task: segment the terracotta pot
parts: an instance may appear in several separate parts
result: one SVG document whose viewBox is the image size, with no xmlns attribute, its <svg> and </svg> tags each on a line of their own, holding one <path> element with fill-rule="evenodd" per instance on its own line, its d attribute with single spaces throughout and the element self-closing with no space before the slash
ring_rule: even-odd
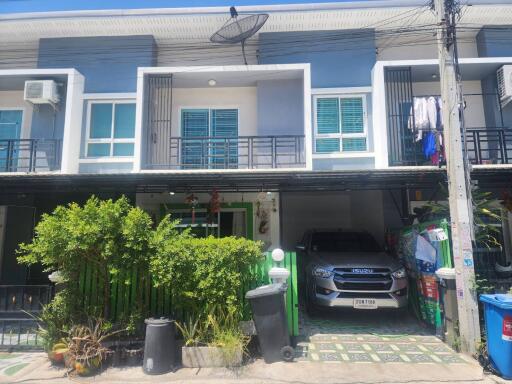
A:
<svg viewBox="0 0 512 384">
<path fill-rule="evenodd" d="M 77 359 L 74 363 L 74 368 L 76 373 L 80 376 L 92 376 L 98 372 L 102 362 L 100 355 L 87 360 L 83 359 Z"/>
</svg>

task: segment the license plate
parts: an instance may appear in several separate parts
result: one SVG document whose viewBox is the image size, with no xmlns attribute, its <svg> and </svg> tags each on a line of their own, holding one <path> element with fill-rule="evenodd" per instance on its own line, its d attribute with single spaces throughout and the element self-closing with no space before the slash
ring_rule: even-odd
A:
<svg viewBox="0 0 512 384">
<path fill-rule="evenodd" d="M 354 308 L 359 309 L 377 309 L 377 304 L 375 299 L 354 299 L 353 306 Z"/>
</svg>

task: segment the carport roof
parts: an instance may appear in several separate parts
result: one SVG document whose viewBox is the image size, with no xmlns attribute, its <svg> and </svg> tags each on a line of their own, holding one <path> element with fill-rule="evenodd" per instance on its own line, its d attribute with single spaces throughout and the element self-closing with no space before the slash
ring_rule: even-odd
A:
<svg viewBox="0 0 512 384">
<path fill-rule="evenodd" d="M 126 193 L 145 192 L 156 193 L 168 191 L 180 192 L 195 191 L 193 192 L 210 191 L 215 188 L 221 191 L 319 191 L 372 189 L 429 188 L 447 180 L 445 170 L 432 167 L 420 169 L 411 167 L 411 169 L 406 168 L 379 170 L 323 171 L 271 172 L 203 172 L 100 174 L 84 174 L 76 175 L 54 174 L 5 174 L 0 177 L 0 194 L 59 192 L 113 192 Z M 472 178 L 479 181 L 480 185 L 490 188 L 510 187 L 512 183 L 512 168 L 487 168 L 475 168 L 472 173 Z"/>
</svg>

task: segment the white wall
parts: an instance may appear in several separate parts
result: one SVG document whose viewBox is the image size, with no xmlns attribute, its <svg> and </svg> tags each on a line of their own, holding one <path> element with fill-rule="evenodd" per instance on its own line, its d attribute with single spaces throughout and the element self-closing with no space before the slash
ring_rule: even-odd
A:
<svg viewBox="0 0 512 384">
<path fill-rule="evenodd" d="M 381 191 L 358 191 L 354 192 L 331 192 L 327 193 L 317 192 L 302 193 L 288 192 L 281 195 L 282 212 L 282 232 L 283 246 L 289 249 L 294 247 L 301 239 L 305 231 L 309 229 L 335 228 L 367 230 L 374 236 L 379 243 L 383 244 L 384 226 L 383 198 Z"/>
<path fill-rule="evenodd" d="M 469 95 L 465 96 L 466 104 L 466 108 L 464 112 L 466 127 L 486 127 L 485 120 L 483 102 L 483 97 L 480 95 L 475 96 Z M 440 95 L 440 85 L 438 81 L 435 82 L 421 82 L 413 83 L 413 91 L 414 95 L 422 96 L 423 95 Z M 482 94 L 481 81 L 463 81 L 463 92 L 466 94 Z"/>
<path fill-rule="evenodd" d="M 30 42 L 11 42 L 0 46 L 0 69 L 12 69 L 33 68 L 37 68 L 39 40 Z"/>
<path fill-rule="evenodd" d="M 0 91 L 0 109 L 4 108 L 11 109 L 19 109 L 23 110 L 23 119 L 21 133 L 21 138 L 30 138 L 31 125 L 32 121 L 33 106 L 29 103 L 24 100 L 24 95 L 23 91 Z"/>
<path fill-rule="evenodd" d="M 221 203 L 239 203 L 244 202 L 253 204 L 254 217 L 252 218 L 254 231 L 254 240 L 259 240 L 265 243 L 265 250 L 270 250 L 281 246 L 279 242 L 280 233 L 279 220 L 279 193 L 273 193 L 269 196 L 265 193 L 227 193 L 219 192 Z M 136 205 L 148 212 L 156 218 L 160 217 L 162 204 L 185 204 L 186 194 L 178 193 L 172 196 L 167 192 L 162 193 L 136 193 Z M 260 223 L 260 219 L 256 216 L 257 206 L 256 201 L 260 201 L 260 209 L 266 210 L 269 215 L 269 220 L 268 231 L 262 234 L 258 230 Z M 200 203 L 208 203 L 211 197 L 208 193 L 195 193 Z"/>
<path fill-rule="evenodd" d="M 218 88 L 211 88 L 177 88 L 173 90 L 172 101 L 173 105 L 172 122 L 172 136 L 181 136 L 181 115 L 180 110 L 183 108 L 239 108 L 239 136 L 257 135 L 257 87 L 240 87 Z"/>
</svg>

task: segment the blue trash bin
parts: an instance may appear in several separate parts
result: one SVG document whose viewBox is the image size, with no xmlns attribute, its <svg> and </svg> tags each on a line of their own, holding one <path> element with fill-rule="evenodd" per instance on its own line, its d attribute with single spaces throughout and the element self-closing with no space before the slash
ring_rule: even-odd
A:
<svg viewBox="0 0 512 384">
<path fill-rule="evenodd" d="M 485 305 L 484 311 L 486 328 L 487 342 L 487 347 L 490 361 L 493 366 L 500 374 L 504 379 L 512 379 L 512 295 L 508 294 L 488 294 L 486 295 L 481 295 L 480 299 Z"/>
</svg>

